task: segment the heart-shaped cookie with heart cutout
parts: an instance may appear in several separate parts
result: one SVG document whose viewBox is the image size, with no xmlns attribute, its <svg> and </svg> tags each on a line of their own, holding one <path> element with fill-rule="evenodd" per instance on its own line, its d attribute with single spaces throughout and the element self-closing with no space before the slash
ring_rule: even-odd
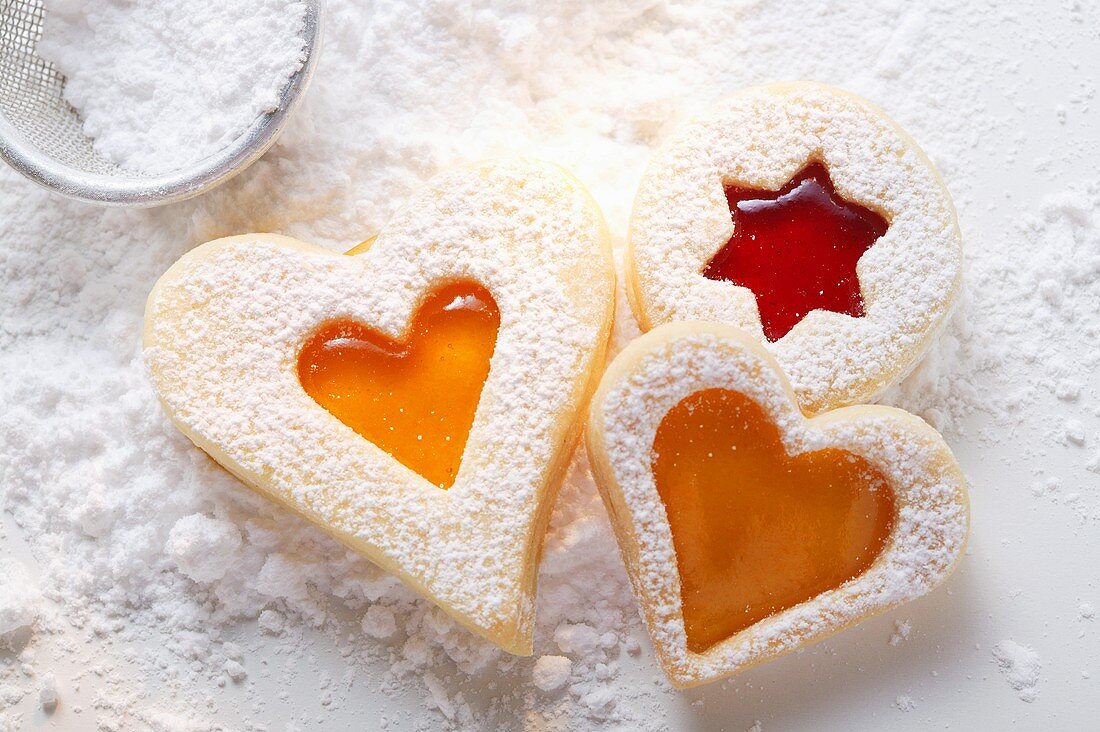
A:
<svg viewBox="0 0 1100 732">
<path fill-rule="evenodd" d="M 912 138 L 880 110 L 855 95 L 815 82 L 786 82 L 741 90 L 677 129 L 652 157 L 636 193 L 625 262 L 627 290 L 643 331 L 667 322 L 713 321 L 744 329 L 769 349 L 790 379 L 802 408 L 809 414 L 868 401 L 906 375 L 919 361 L 949 315 L 961 285 L 962 240 L 951 198 L 934 166 Z"/>
<path fill-rule="evenodd" d="M 346 256 L 281 236 L 258 234 L 229 237 L 200 246 L 180 259 L 157 283 L 147 305 L 145 343 L 152 380 L 171 419 L 192 441 L 247 484 L 308 519 L 430 598 L 464 625 L 512 653 L 530 653 L 538 561 L 553 498 L 580 431 L 580 417 L 603 365 L 613 312 L 614 274 L 606 228 L 597 206 L 578 181 L 554 166 L 527 161 L 501 161 L 460 168 L 437 176 L 401 209 L 375 240 Z"/>
<path fill-rule="evenodd" d="M 587 440 L 592 470 L 607 506 L 631 580 L 661 664 L 676 687 L 686 687 L 717 680 L 821 638 L 926 593 L 949 575 L 966 544 L 968 507 L 964 476 L 944 440 L 922 420 L 904 411 L 881 406 L 848 406 L 807 419 L 776 360 L 751 336 L 727 325 L 697 322 L 662 325 L 628 345 L 609 366 L 590 406 Z"/>
</svg>

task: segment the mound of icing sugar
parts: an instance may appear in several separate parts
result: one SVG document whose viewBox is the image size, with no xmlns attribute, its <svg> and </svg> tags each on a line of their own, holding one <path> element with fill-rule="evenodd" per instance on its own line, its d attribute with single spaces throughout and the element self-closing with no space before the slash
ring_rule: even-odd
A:
<svg viewBox="0 0 1100 732">
<path fill-rule="evenodd" d="M 180 572 L 196 582 L 212 582 L 223 578 L 234 559 L 234 553 L 241 547 L 242 539 L 236 524 L 222 520 L 210 518 L 202 514 L 196 513 L 184 517 L 176 521 L 169 533 L 165 551 L 175 562 Z"/>
<path fill-rule="evenodd" d="M 1038 696 L 1038 686 L 1042 668 L 1039 656 L 1033 649 L 1010 640 L 1003 640 L 994 646 L 992 652 L 993 658 L 999 670 L 1020 699 L 1026 702 L 1034 702 Z"/>
<path fill-rule="evenodd" d="M 98 153 L 124 168 L 152 174 L 176 171 L 220 150 L 235 140 L 260 116 L 278 108 L 280 94 L 304 60 L 304 43 L 300 35 L 306 6 L 298 0 L 178 0 L 170 3 L 156 0 L 47 0 L 43 34 L 38 44 L 39 56 L 53 63 L 67 79 L 63 96 L 81 114 L 86 132 Z"/>
<path fill-rule="evenodd" d="M 12 559 L 0 557 L 0 648 L 6 647 L 10 650 L 19 650 L 28 640 L 39 616 L 42 599 L 39 589 L 31 579 L 24 566 Z"/>
</svg>

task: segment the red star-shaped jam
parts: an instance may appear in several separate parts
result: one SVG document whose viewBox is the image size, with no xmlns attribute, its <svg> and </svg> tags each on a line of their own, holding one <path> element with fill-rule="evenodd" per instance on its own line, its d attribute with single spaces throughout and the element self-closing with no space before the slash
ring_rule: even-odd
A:
<svg viewBox="0 0 1100 732">
<path fill-rule="evenodd" d="M 765 336 L 772 342 L 779 340 L 813 309 L 825 309 L 859 318 L 865 314 L 856 265 L 859 259 L 886 231 L 889 223 L 878 213 L 838 196 L 825 165 L 812 161 L 777 192 L 729 186 L 725 190 L 734 224 L 734 235 L 708 263 L 703 273 L 709 279 L 727 281 L 751 289 L 756 298 Z"/>
</svg>

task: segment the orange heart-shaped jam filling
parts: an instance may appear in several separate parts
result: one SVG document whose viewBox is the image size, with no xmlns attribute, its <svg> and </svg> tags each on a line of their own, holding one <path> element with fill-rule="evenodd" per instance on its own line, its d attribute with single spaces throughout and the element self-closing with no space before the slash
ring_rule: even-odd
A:
<svg viewBox="0 0 1100 732">
<path fill-rule="evenodd" d="M 758 404 L 737 391 L 710 389 L 691 394 L 666 414 L 659 425 L 653 448 L 653 474 L 668 516 L 681 582 L 682 603 L 688 650 L 698 653 L 767 617 L 836 587 L 866 571 L 882 550 L 891 532 L 895 514 L 894 495 L 886 479 L 863 458 L 843 450 L 830 448 L 789 457 L 781 441 L 779 430 Z"/>
<path fill-rule="evenodd" d="M 396 342 L 355 321 L 343 320 L 327 323 L 308 340 L 299 355 L 298 372 L 302 386 L 310 396 L 349 427 L 434 484 L 446 489 L 454 483 L 495 348 L 500 316 L 495 301 L 483 286 L 462 280 L 431 290 L 416 312 L 405 340 Z"/>
<path fill-rule="evenodd" d="M 765 336 L 770 341 L 778 341 L 812 310 L 823 309 L 862 318 L 865 312 L 856 266 L 860 258 L 888 229 L 888 222 L 878 213 L 838 196 L 825 165 L 812 162 L 779 191 L 767 191 L 727 185 L 725 192 L 734 223 L 734 235 L 704 268 L 705 278 L 728 281 L 754 291 Z"/>
</svg>

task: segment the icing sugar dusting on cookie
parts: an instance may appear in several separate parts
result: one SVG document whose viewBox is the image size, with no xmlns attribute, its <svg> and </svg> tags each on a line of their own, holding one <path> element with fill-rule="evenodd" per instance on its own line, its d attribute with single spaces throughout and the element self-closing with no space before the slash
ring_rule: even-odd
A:
<svg viewBox="0 0 1100 732">
<path fill-rule="evenodd" d="M 305 4 L 294 0 L 173 0 L 46 0 L 44 31 L 37 49 L 42 58 L 54 64 L 67 79 L 63 96 L 81 114 L 86 134 L 93 139 L 96 151 L 122 167 L 150 174 L 172 172 L 221 150 L 243 133 L 259 116 L 277 109 L 281 92 L 304 61 L 304 43 L 300 35 L 305 15 Z"/>
</svg>

